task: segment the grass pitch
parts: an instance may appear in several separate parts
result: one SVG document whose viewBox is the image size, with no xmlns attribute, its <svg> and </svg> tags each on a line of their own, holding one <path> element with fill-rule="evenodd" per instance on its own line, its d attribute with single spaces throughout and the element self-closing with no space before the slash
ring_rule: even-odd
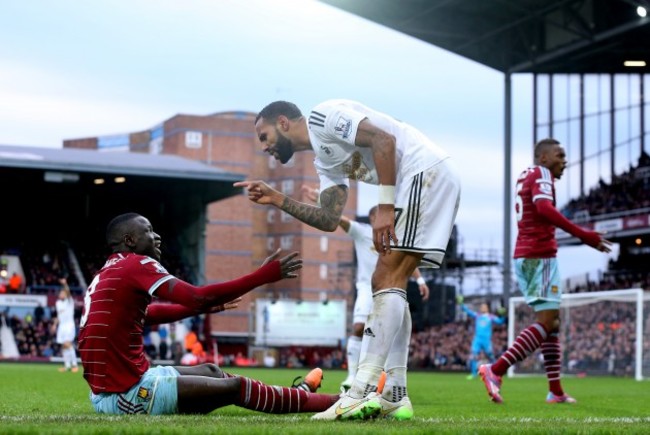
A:
<svg viewBox="0 0 650 435">
<path fill-rule="evenodd" d="M 554 433 L 650 433 L 650 384 L 646 381 L 639 382 L 632 379 L 593 377 L 563 379 L 564 389 L 578 399 L 577 405 L 548 405 L 544 401 L 547 390 L 545 377 L 505 379 L 502 391 L 505 403 L 499 406 L 490 402 L 482 382 L 478 379 L 467 381 L 464 374 L 446 374 L 419 372 L 409 372 L 409 393 L 415 409 L 415 419 L 407 422 L 377 420 L 362 422 L 326 422 L 309 420 L 312 414 L 268 415 L 232 406 L 220 409 L 207 416 L 104 416 L 96 414 L 90 405 L 87 386 L 80 373 L 58 373 L 58 365 L 1 363 L 0 368 L 0 433 L 114 434 L 191 434 L 195 433 L 260 434 L 363 434 L 494 433 Z M 226 368 L 231 372 L 255 378 L 270 384 L 289 385 L 294 377 L 305 374 L 308 370 Z M 326 371 L 321 391 L 334 393 L 345 376 L 343 371 Z"/>
</svg>

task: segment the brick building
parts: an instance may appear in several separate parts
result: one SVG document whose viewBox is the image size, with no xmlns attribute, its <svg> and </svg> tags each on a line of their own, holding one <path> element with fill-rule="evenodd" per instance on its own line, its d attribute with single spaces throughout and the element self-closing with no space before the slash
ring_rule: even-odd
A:
<svg viewBox="0 0 650 435">
<path fill-rule="evenodd" d="M 273 207 L 255 205 L 243 194 L 210 204 L 207 213 L 205 248 L 205 277 L 200 277 L 199 282 L 219 282 L 235 278 L 248 273 L 257 268 L 266 257 L 280 247 L 284 253 L 299 251 L 304 261 L 302 272 L 296 280 L 286 280 L 260 288 L 248 294 L 238 308 L 212 317 L 212 332 L 219 337 L 244 338 L 253 330 L 251 304 L 257 297 L 299 299 L 303 300 L 346 299 L 351 309 L 353 294 L 353 246 L 351 240 L 340 229 L 332 233 L 325 233 L 310 227 Z M 262 152 L 254 132 L 255 113 L 243 112 L 224 112 L 204 116 L 179 114 L 164 121 L 150 129 L 132 133 L 89 138 L 64 140 L 63 148 L 79 148 L 118 152 L 125 151 L 155 154 L 170 154 L 203 162 L 230 172 L 240 173 L 251 179 L 263 179 L 289 196 L 299 197 L 302 183 L 318 186 L 318 178 L 312 164 L 313 154 L 308 152 L 297 153 L 288 164 L 282 165 Z M 348 203 L 344 213 L 349 216 L 356 216 L 357 184 L 352 182 Z"/>
</svg>

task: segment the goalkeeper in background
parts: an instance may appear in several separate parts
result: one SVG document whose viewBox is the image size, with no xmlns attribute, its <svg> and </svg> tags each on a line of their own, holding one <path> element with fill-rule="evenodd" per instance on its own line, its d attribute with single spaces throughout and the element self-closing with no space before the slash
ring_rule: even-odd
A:
<svg viewBox="0 0 650 435">
<path fill-rule="evenodd" d="M 611 242 L 603 238 L 601 233 L 584 229 L 574 224 L 562 215 L 555 207 L 556 202 L 554 181 L 562 176 L 567 164 L 565 150 L 556 139 L 543 139 L 536 144 L 534 150 L 534 165 L 523 171 L 517 180 L 516 189 L 515 209 L 518 225 L 518 234 L 515 247 L 514 258 L 515 271 L 519 287 L 527 303 L 535 311 L 536 321 L 520 332 L 512 344 L 494 364 L 480 365 L 479 372 L 493 403 L 502 403 L 500 389 L 503 376 L 509 367 L 523 360 L 540 348 L 549 385 L 549 390 L 546 403 L 576 403 L 575 399 L 564 392 L 560 380 L 561 365 L 560 326 L 560 304 L 562 292 L 557 259 L 557 242 L 555 236 L 556 227 L 560 228 L 594 249 L 606 253 L 611 251 Z"/>
<path fill-rule="evenodd" d="M 471 310 L 464 303 L 464 299 L 462 295 L 458 295 L 456 299 L 463 311 L 470 317 L 474 319 L 475 327 L 474 335 L 471 346 L 470 369 L 470 375 L 466 378 L 470 380 L 476 377 L 478 373 L 478 361 L 482 351 L 490 363 L 494 362 L 494 356 L 492 342 L 492 335 L 493 325 L 503 325 L 505 322 L 505 309 L 501 306 L 497 311 L 498 315 L 491 314 L 487 303 L 481 303 L 480 307 L 478 312 Z"/>
</svg>

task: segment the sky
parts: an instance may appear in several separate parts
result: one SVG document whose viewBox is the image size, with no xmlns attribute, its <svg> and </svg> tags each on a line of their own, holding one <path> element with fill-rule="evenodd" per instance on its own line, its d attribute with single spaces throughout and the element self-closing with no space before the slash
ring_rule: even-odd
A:
<svg viewBox="0 0 650 435">
<path fill-rule="evenodd" d="M 0 144 L 60 148 L 64 139 L 124 133 L 150 128 L 178 113 L 201 115 L 234 110 L 257 112 L 269 102 L 280 99 L 294 102 L 306 113 L 317 103 L 330 98 L 355 99 L 418 127 L 456 159 L 461 170 L 462 198 L 457 221 L 461 248 L 470 259 L 484 256 L 487 249 L 503 250 L 504 74 L 400 33 L 313 0 L 105 0 L 97 3 L 79 0 L 38 0 L 22 1 L 0 0 Z M 513 177 L 531 163 L 532 133 L 532 78 L 526 74 L 513 76 Z M 588 271 L 605 262 L 602 255 L 583 247 L 577 257 L 573 247 L 565 254 L 574 260 L 564 277 Z M 373 202 L 359 200 L 358 214 L 365 214 Z M 361 198 L 375 198 L 372 188 L 363 187 Z M 576 263 L 575 257 L 584 258 L 584 265 Z"/>
</svg>

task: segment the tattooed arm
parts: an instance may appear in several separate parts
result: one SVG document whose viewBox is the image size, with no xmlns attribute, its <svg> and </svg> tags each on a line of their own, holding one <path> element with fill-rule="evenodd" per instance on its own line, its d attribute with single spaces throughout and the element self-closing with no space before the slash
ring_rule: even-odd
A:
<svg viewBox="0 0 650 435">
<path fill-rule="evenodd" d="M 354 145 L 361 147 L 367 147 L 371 148 L 381 190 L 382 186 L 394 187 L 396 183 L 396 140 L 393 135 L 375 126 L 367 118 L 359 123 Z M 377 215 L 373 224 L 373 241 L 376 251 L 383 255 L 390 252 L 391 244 L 398 245 L 398 239 L 395 232 L 394 223 L 395 219 L 394 198 L 390 198 L 394 203 L 379 201 Z"/>
<path fill-rule="evenodd" d="M 243 187 L 247 189 L 249 199 L 258 204 L 262 204 L 273 205 L 288 213 L 304 223 L 321 230 L 331 232 L 337 229 L 348 195 L 348 187 L 344 185 L 333 186 L 321 192 L 320 199 L 320 206 L 303 203 L 291 198 L 272 188 L 263 181 L 245 181 L 234 183 L 234 187 Z"/>
<path fill-rule="evenodd" d="M 348 192 L 348 187 L 344 185 L 337 185 L 324 190 L 320 195 L 320 207 L 296 201 L 296 200 L 285 196 L 280 207 L 283 210 L 306 224 L 324 231 L 334 231 L 337 227 L 341 218 L 342 213 L 347 200 Z"/>
<path fill-rule="evenodd" d="M 365 119 L 359 123 L 356 135 L 355 142 L 355 146 L 371 148 L 377 172 L 379 184 L 384 185 L 395 185 L 396 181 L 396 140 L 393 135 L 377 127 L 367 119 Z"/>
</svg>

